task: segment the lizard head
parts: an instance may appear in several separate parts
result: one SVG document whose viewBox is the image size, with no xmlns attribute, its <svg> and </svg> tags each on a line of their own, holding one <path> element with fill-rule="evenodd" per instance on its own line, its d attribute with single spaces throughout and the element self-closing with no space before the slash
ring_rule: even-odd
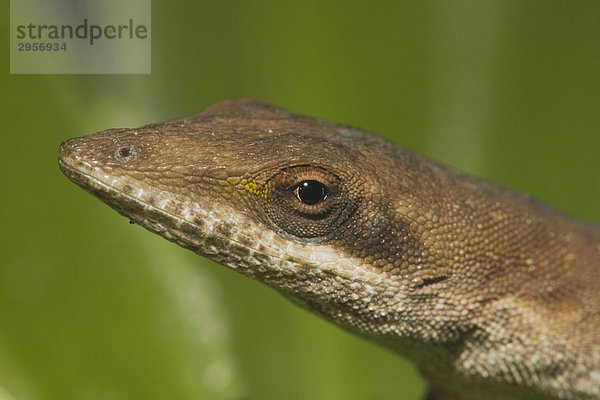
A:
<svg viewBox="0 0 600 400">
<path fill-rule="evenodd" d="M 133 129 L 113 129 L 63 142 L 59 151 L 59 165 L 66 176 L 134 222 L 182 246 L 268 284 L 304 306 L 345 327 L 365 335 L 402 336 L 408 330 L 440 332 L 422 329 L 422 317 L 410 303 L 440 299 L 431 293 L 447 278 L 437 260 L 444 250 L 436 239 L 444 231 L 431 207 L 438 199 L 418 187 L 436 184 L 440 179 L 435 169 L 427 166 L 416 156 L 401 149 L 382 138 L 355 128 L 338 125 L 302 116 L 252 100 L 242 99 L 222 102 L 192 117 Z M 428 324 L 442 323 L 430 317 Z"/>
</svg>

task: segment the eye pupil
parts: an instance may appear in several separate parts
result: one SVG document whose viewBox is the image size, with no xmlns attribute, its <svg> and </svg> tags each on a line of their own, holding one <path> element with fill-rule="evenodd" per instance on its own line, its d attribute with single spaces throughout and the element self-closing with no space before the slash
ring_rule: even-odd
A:
<svg viewBox="0 0 600 400">
<path fill-rule="evenodd" d="M 319 203 L 324 200 L 327 196 L 327 187 L 319 181 L 311 180 L 307 180 L 301 182 L 296 188 L 295 192 L 298 199 L 305 204 L 310 205 L 315 205 Z"/>
</svg>

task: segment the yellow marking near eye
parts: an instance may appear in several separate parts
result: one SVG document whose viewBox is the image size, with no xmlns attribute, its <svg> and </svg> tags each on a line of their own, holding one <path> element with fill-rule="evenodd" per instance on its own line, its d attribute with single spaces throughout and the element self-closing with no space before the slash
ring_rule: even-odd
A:
<svg viewBox="0 0 600 400">
<path fill-rule="evenodd" d="M 253 194 L 261 197 L 266 199 L 269 192 L 269 189 L 267 185 L 260 186 L 254 183 L 250 182 L 251 183 L 245 183 L 244 188 L 247 191 Z"/>
</svg>

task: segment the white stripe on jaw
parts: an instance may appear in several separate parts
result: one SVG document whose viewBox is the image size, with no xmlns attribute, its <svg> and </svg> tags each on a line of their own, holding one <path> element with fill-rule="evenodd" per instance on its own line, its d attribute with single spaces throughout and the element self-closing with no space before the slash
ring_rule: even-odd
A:
<svg viewBox="0 0 600 400">
<path fill-rule="evenodd" d="M 138 187 L 135 194 L 131 196 L 148 207 L 156 208 L 176 218 L 175 225 L 179 228 L 184 222 L 198 226 L 197 220 L 203 221 L 203 229 L 207 235 L 217 236 L 230 241 L 248 250 L 248 257 L 253 259 L 255 255 L 265 255 L 279 261 L 272 265 L 261 267 L 279 271 L 294 268 L 294 262 L 289 262 L 291 258 L 343 279 L 361 282 L 368 293 L 375 294 L 375 287 L 384 283 L 385 286 L 401 286 L 400 282 L 392 276 L 374 270 L 370 267 L 366 267 L 357 259 L 353 258 L 330 246 L 321 244 L 295 242 L 278 234 L 255 220 L 240 213 L 226 212 L 217 208 L 217 203 L 201 205 L 196 202 L 182 202 L 171 198 L 172 194 L 162 190 L 155 193 L 156 189 L 139 181 L 129 179 L 125 176 L 109 177 L 101 171 L 95 171 L 94 175 L 104 177 L 99 181 L 110 182 L 109 186 L 124 194 L 123 187 L 130 186 Z M 216 227 L 225 221 L 233 227 L 230 238 L 220 235 Z M 222 252 L 215 248 L 206 248 L 207 253 L 217 254 Z M 231 268 L 238 268 L 237 263 L 225 262 Z M 252 238 L 252 243 L 248 244 L 248 238 Z M 257 250 L 261 245 L 265 250 Z"/>
</svg>

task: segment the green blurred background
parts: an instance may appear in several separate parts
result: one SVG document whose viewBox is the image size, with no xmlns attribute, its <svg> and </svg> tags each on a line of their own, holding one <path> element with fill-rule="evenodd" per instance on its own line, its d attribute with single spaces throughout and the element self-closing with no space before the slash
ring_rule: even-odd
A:
<svg viewBox="0 0 600 400">
<path fill-rule="evenodd" d="M 399 357 L 354 337 L 296 307 L 270 289 L 180 248 L 135 226 L 61 176 L 55 154 L 61 140 L 112 127 L 130 127 L 185 116 L 225 98 L 250 96 L 309 115 L 359 126 L 381 134 L 409 148 L 469 172 L 526 191 L 575 216 L 600 221 L 600 1 L 453 1 L 351 2 L 295 1 L 154 1 L 152 5 L 152 75 L 9 75 L 9 2 L 3 2 L 1 23 L 0 124 L 1 140 L 0 185 L 0 399 L 30 400 L 53 399 L 418 399 L 426 388 L 410 364 Z"/>
</svg>

